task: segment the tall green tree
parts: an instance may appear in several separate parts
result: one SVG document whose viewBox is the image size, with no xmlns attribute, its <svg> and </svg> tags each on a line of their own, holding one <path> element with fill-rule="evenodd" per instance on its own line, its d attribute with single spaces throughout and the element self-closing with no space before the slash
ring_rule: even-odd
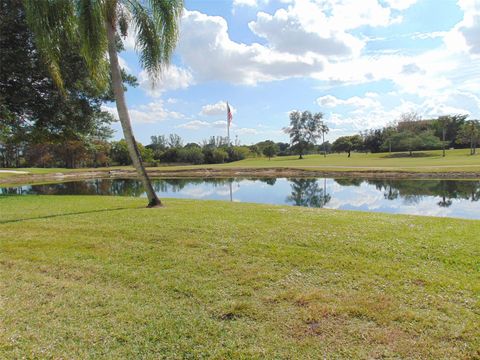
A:
<svg viewBox="0 0 480 360">
<path fill-rule="evenodd" d="M 64 79 L 64 91 L 69 96 L 63 96 L 61 92 L 54 84 L 36 46 L 32 33 L 27 25 L 25 10 L 22 0 L 0 0 L 0 136 L 7 139 L 0 140 L 5 148 L 4 156 L 1 162 L 10 166 L 24 165 L 26 152 L 43 144 L 50 143 L 54 145 L 95 137 L 99 131 L 105 132 L 114 119 L 108 112 L 102 111 L 101 105 L 104 100 L 114 100 L 110 87 L 102 91 L 92 82 L 86 65 L 79 53 L 80 47 L 78 43 L 63 41 L 59 63 Z M 131 81 L 132 76 L 125 76 Z M 16 154 L 20 154 L 20 161 Z"/>
<path fill-rule="evenodd" d="M 358 150 L 362 148 L 363 143 L 362 139 L 360 135 L 354 135 L 352 136 L 343 136 L 338 138 L 333 142 L 332 147 L 332 151 L 339 152 L 347 152 L 349 158 L 351 155 L 351 151 Z"/>
<path fill-rule="evenodd" d="M 131 29 L 129 25 L 134 24 L 135 41 L 142 67 L 155 79 L 159 76 L 164 65 L 169 63 L 178 38 L 178 24 L 183 8 L 183 0 L 153 0 L 147 1 L 131 0 L 24 0 L 27 13 L 27 21 L 35 36 L 36 43 L 55 83 L 63 90 L 64 84 L 59 61 L 61 54 L 63 41 L 77 41 L 80 45 L 80 52 L 90 72 L 92 80 L 99 84 L 107 85 L 110 74 L 119 118 L 132 162 L 146 189 L 149 207 L 162 206 L 153 188 L 142 161 L 141 155 L 133 134 L 122 82 L 122 75 L 117 53 L 117 43 L 120 35 L 125 37 Z M 108 51 L 108 60 L 105 55 Z"/>
<path fill-rule="evenodd" d="M 278 145 L 272 142 L 271 143 L 264 147 L 262 151 L 264 155 L 268 157 L 269 160 L 276 155 L 279 151 Z"/>
<path fill-rule="evenodd" d="M 309 111 L 305 111 L 301 112 L 297 111 L 292 111 L 289 116 L 291 125 L 283 130 L 288 134 L 289 134 L 292 150 L 296 151 L 299 156 L 299 159 L 303 159 L 303 156 L 308 148 L 312 147 L 322 135 L 322 127 L 324 124 L 322 120 L 324 114 L 320 113 L 313 114 Z"/>
<path fill-rule="evenodd" d="M 458 143 L 466 144 L 470 144 L 470 155 L 476 155 L 476 149 L 477 145 L 480 141 L 480 120 L 469 120 L 464 123 L 460 129 L 458 133 L 457 140 Z"/>
<path fill-rule="evenodd" d="M 463 125 L 468 117 L 468 115 L 453 114 L 455 115 L 445 115 L 431 121 L 431 126 L 435 133 L 435 135 L 444 141 L 445 145 L 443 148 L 445 153 L 445 146 L 452 147 L 457 143 L 457 135 L 460 129 Z"/>
</svg>

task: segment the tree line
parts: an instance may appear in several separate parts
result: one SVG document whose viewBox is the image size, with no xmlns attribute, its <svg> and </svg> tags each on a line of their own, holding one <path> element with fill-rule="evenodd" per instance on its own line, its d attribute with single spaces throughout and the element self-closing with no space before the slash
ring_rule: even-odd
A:
<svg viewBox="0 0 480 360">
<path fill-rule="evenodd" d="M 355 135 L 338 137 L 332 144 L 331 151 L 336 152 L 346 152 L 349 157 L 352 151 L 379 153 L 377 152 L 406 152 L 413 157 L 413 151 L 442 149 L 445 157 L 445 150 L 449 148 L 469 148 L 471 156 L 476 154 L 476 148 L 480 142 L 480 120 L 469 120 L 467 115 L 447 115 L 432 119 L 422 119 L 415 113 L 404 113 L 399 120 L 380 129 L 373 129 L 361 132 Z"/>
</svg>

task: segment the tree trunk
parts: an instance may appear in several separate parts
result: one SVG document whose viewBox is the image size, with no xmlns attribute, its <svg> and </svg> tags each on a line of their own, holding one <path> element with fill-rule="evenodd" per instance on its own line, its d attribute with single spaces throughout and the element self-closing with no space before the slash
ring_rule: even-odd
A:
<svg viewBox="0 0 480 360">
<path fill-rule="evenodd" d="M 351 150 L 348 150 L 348 158 L 350 158 L 351 154 Z"/>
<path fill-rule="evenodd" d="M 445 157 L 445 142 L 446 130 L 444 127 L 442 133 L 443 134 L 443 138 L 442 145 L 443 155 L 441 156 Z"/>
<path fill-rule="evenodd" d="M 113 89 L 116 102 L 116 106 L 131 160 L 146 190 L 148 201 L 148 207 L 157 207 L 162 205 L 155 192 L 150 181 L 143 164 L 137 144 L 134 138 L 124 94 L 121 72 L 118 59 L 116 45 L 116 28 L 106 21 L 106 29 L 108 41 L 108 48 Z"/>
<path fill-rule="evenodd" d="M 324 134 L 326 133 L 322 132 L 323 147 L 324 153 L 324 157 L 326 157 L 326 150 L 324 136 Z"/>
</svg>

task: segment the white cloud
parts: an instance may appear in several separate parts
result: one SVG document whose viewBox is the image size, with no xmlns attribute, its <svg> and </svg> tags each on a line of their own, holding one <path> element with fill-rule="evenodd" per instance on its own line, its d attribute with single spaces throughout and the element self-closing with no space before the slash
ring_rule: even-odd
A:
<svg viewBox="0 0 480 360">
<path fill-rule="evenodd" d="M 323 60 L 311 54 L 299 55 L 279 52 L 257 43 L 249 45 L 233 41 L 229 38 L 227 21 L 223 18 L 218 16 L 211 16 L 195 11 L 186 10 L 182 20 L 182 36 L 178 46 L 178 50 L 185 64 L 187 64 L 198 81 L 221 80 L 239 84 L 255 85 L 259 82 L 279 80 L 295 77 L 307 76 L 315 71 L 320 71 L 323 67 Z"/>
<path fill-rule="evenodd" d="M 388 106 L 379 100 L 378 94 L 374 94 L 366 93 L 364 97 L 356 96 L 344 99 L 338 98 L 332 95 L 327 95 L 317 98 L 317 104 L 321 107 L 334 110 L 326 116 L 326 122 L 332 126 L 332 129 L 340 128 L 341 130 L 337 133 L 331 134 L 335 137 L 356 131 L 382 127 L 400 118 L 401 114 L 411 112 L 416 112 L 423 118 L 435 118 L 442 115 L 453 114 L 466 114 L 475 117 L 480 116 L 480 97 L 474 94 L 467 92 L 455 90 L 448 90 L 433 97 L 420 98 L 416 101 L 412 101 L 400 100 L 400 103 L 394 106 Z"/>
<path fill-rule="evenodd" d="M 418 1 L 416 0 L 385 0 L 385 1 L 392 9 L 399 10 L 404 10 L 410 7 L 416 3 Z"/>
<path fill-rule="evenodd" d="M 272 15 L 262 12 L 258 13 L 256 21 L 249 22 L 249 28 L 258 36 L 266 39 L 270 47 L 278 51 L 292 54 L 303 55 L 310 53 L 328 56 L 348 56 L 354 53 L 358 53 L 364 45 L 364 42 L 340 30 L 333 29 L 326 24 L 327 18 L 320 8 L 311 3 L 305 3 L 301 9 L 298 3 L 287 10 L 281 8 Z"/>
<path fill-rule="evenodd" d="M 358 110 L 360 108 L 366 108 L 370 109 L 379 107 L 380 103 L 378 100 L 372 99 L 378 95 L 374 93 L 367 93 L 365 97 L 360 97 L 356 96 L 345 99 L 340 99 L 332 95 L 328 95 L 317 98 L 316 102 L 319 106 L 329 108 L 334 108 L 340 106 L 351 106 Z"/>
<path fill-rule="evenodd" d="M 119 64 L 121 68 L 128 72 L 131 72 L 131 69 L 129 67 L 127 62 L 123 57 L 119 56 L 118 55 Z"/>
<path fill-rule="evenodd" d="M 239 128 L 235 130 L 235 134 L 240 135 L 256 135 L 260 133 L 257 129 L 251 128 Z"/>
<path fill-rule="evenodd" d="M 226 128 L 227 125 L 226 120 L 219 120 L 212 123 L 213 128 L 214 127 L 219 128 Z M 234 124 L 231 125 L 234 126 Z"/>
<path fill-rule="evenodd" d="M 480 55 L 480 3 L 476 0 L 458 0 L 457 4 L 464 13 L 463 19 L 457 24 L 445 35 L 444 40 L 447 47 L 450 51 L 460 52 L 464 52 L 476 55 Z"/>
<path fill-rule="evenodd" d="M 361 83 L 387 77 L 375 74 L 381 69 L 385 72 L 390 72 L 388 62 L 394 62 L 393 71 L 399 72 L 405 63 L 397 58 L 385 55 L 371 66 L 371 58 L 360 55 L 368 38 L 355 36 L 348 32 L 366 25 L 372 27 L 387 26 L 399 22 L 398 10 L 412 5 L 415 1 L 407 0 L 408 4 L 393 0 L 384 5 L 378 0 L 293 0 L 285 2 L 289 5 L 270 14 L 263 12 L 258 13 L 256 19 L 247 24 L 253 33 L 267 41 L 265 45 L 257 43 L 247 44 L 236 42 L 229 37 L 227 20 L 218 16 L 210 16 L 197 11 L 186 10 L 182 19 L 181 31 L 182 35 L 178 47 L 179 54 L 197 81 L 219 80 L 237 84 L 255 85 L 260 82 L 266 82 L 297 77 L 312 77 L 322 80 Z M 369 67 L 368 72 L 362 70 Z"/>
<path fill-rule="evenodd" d="M 257 7 L 258 5 L 258 4 L 257 0 L 234 0 L 233 2 L 233 6 L 242 6 Z"/>
<path fill-rule="evenodd" d="M 144 123 L 151 124 L 160 122 L 168 120 L 176 120 L 181 119 L 185 117 L 183 114 L 165 109 L 164 105 L 162 100 L 157 100 L 144 105 L 143 105 L 129 109 L 129 112 L 132 123 Z M 118 119 L 116 107 L 109 106 L 103 105 L 102 109 L 111 113 L 114 117 Z"/>
<path fill-rule="evenodd" d="M 220 101 L 214 104 L 208 104 L 203 106 L 201 111 L 200 114 L 206 116 L 222 116 L 222 115 L 226 116 L 227 111 L 227 107 L 226 102 L 222 101 Z M 230 104 L 229 104 L 232 114 L 236 114 L 236 109 Z"/>
<path fill-rule="evenodd" d="M 472 54 L 480 54 L 480 12 L 470 18 L 469 20 L 464 22 L 459 28 L 459 30 L 463 36 L 469 49 Z"/>
<path fill-rule="evenodd" d="M 176 128 L 181 128 L 189 130 L 198 130 L 204 128 L 217 128 L 226 129 L 226 120 L 222 120 L 211 122 L 204 121 L 198 120 L 194 120 L 183 124 L 177 125 Z M 232 124 L 231 127 L 232 128 L 236 127 L 236 125 Z"/>
<path fill-rule="evenodd" d="M 170 90 L 185 89 L 194 83 L 192 73 L 187 69 L 181 68 L 174 65 L 171 65 L 163 71 L 158 80 L 154 81 L 148 75 L 147 71 L 141 71 L 138 77 L 139 85 L 149 96 L 156 97 L 161 96 L 163 92 Z"/>
<path fill-rule="evenodd" d="M 203 121 L 198 120 L 194 120 L 189 122 L 176 126 L 177 128 L 181 128 L 189 130 L 197 130 L 201 128 L 210 127 L 211 125 L 210 123 Z"/>
</svg>

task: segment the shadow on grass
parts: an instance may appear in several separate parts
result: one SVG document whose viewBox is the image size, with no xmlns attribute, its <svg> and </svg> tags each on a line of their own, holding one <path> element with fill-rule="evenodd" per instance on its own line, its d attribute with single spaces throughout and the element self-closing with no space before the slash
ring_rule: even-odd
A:
<svg viewBox="0 0 480 360">
<path fill-rule="evenodd" d="M 421 152 L 414 152 L 410 155 L 407 151 L 406 153 L 395 153 L 390 155 L 386 155 L 381 158 L 414 158 L 433 157 L 438 156 L 437 154 L 433 154 Z"/>
<path fill-rule="evenodd" d="M 95 213 L 109 212 L 123 210 L 125 210 L 142 209 L 146 207 L 130 208 L 132 207 L 122 207 L 120 208 L 104 209 L 100 210 L 96 210 L 77 212 L 66 213 L 49 215 L 35 217 L 18 219 L 6 220 L 0 221 L 0 224 L 14 223 L 19 222 L 27 221 L 31 220 L 48 219 L 67 216 L 76 215 L 90 214 Z"/>
</svg>

